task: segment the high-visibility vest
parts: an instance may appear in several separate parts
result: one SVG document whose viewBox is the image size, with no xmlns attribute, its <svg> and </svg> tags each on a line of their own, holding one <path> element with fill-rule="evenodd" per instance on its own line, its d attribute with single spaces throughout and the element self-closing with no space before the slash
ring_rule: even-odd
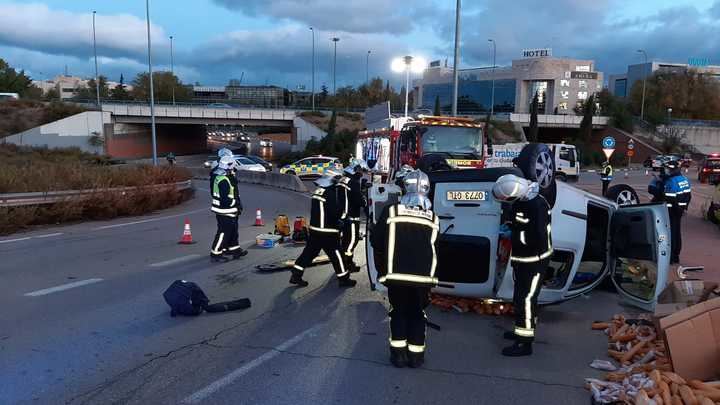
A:
<svg viewBox="0 0 720 405">
<path fill-rule="evenodd" d="M 229 178 L 225 175 L 217 175 L 213 181 L 212 194 L 212 211 L 218 214 L 232 216 L 237 215 L 238 211 L 234 191 L 234 187 Z M 228 182 L 228 194 L 224 196 L 221 194 L 220 183 L 224 181 Z"/>
</svg>

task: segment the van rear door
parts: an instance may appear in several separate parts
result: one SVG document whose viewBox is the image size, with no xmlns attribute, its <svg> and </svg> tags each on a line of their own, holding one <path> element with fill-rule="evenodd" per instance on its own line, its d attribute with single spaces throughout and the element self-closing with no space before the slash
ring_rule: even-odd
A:
<svg viewBox="0 0 720 405">
<path fill-rule="evenodd" d="M 612 280 L 623 299 L 630 304 L 649 311 L 653 311 L 658 296 L 667 283 L 670 266 L 670 231 L 668 210 L 664 204 L 646 204 L 631 206 L 622 206 L 612 214 L 609 236 L 609 260 L 612 267 L 611 274 Z"/>
</svg>

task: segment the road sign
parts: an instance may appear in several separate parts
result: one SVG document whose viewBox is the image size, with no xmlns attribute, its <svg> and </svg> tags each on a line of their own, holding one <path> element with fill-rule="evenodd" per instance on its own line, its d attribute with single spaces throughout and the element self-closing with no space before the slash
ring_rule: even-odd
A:
<svg viewBox="0 0 720 405">
<path fill-rule="evenodd" d="M 610 158 L 614 152 L 615 149 L 611 148 L 603 148 L 603 151 L 605 155 L 607 160 L 609 161 Z"/>
<path fill-rule="evenodd" d="M 630 139 L 628 142 L 627 147 L 628 150 L 633 150 L 635 146 L 634 144 L 634 140 Z"/>
<path fill-rule="evenodd" d="M 603 137 L 602 144 L 603 149 L 614 149 L 616 144 L 614 137 L 608 136 L 604 138 Z"/>
<path fill-rule="evenodd" d="M 634 155 L 635 154 L 633 149 L 628 149 L 627 154 L 628 157 L 633 157 Z"/>
</svg>

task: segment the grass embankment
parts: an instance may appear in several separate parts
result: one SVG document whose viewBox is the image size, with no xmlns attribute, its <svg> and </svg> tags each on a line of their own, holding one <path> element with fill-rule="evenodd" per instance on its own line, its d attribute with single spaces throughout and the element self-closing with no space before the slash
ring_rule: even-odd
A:
<svg viewBox="0 0 720 405">
<path fill-rule="evenodd" d="M 187 169 L 175 167 L 129 166 L 110 166 L 106 158 L 82 152 L 77 149 L 66 149 L 52 150 L 36 148 L 19 148 L 13 145 L 0 145 L 0 193 L 15 193 L 89 189 L 98 190 L 87 198 L 66 200 L 58 203 L 33 206 L 11 207 L 0 207 L 0 235 L 4 235 L 36 225 L 61 223 L 85 220 L 106 219 L 130 215 L 139 215 L 176 205 L 188 199 L 192 194 L 172 189 L 157 191 L 149 187 L 127 192 L 107 192 L 107 188 L 124 187 L 139 187 L 179 182 L 190 179 L 191 175 Z"/>
<path fill-rule="evenodd" d="M 0 102 L 0 138 L 15 134 L 35 127 L 87 111 L 84 107 L 74 104 L 55 101 L 49 103 L 45 103 L 37 101 L 21 100 L 6 100 Z"/>
</svg>

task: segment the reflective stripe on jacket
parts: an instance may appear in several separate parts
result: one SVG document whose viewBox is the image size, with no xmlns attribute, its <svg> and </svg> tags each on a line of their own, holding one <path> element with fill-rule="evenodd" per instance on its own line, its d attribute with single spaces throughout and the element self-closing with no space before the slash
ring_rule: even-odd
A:
<svg viewBox="0 0 720 405">
<path fill-rule="evenodd" d="M 212 189 L 212 206 L 211 211 L 219 215 L 232 216 L 238 216 L 238 211 L 237 201 L 235 198 L 235 189 L 230 178 L 226 175 L 219 175 L 214 178 Z"/>
</svg>

